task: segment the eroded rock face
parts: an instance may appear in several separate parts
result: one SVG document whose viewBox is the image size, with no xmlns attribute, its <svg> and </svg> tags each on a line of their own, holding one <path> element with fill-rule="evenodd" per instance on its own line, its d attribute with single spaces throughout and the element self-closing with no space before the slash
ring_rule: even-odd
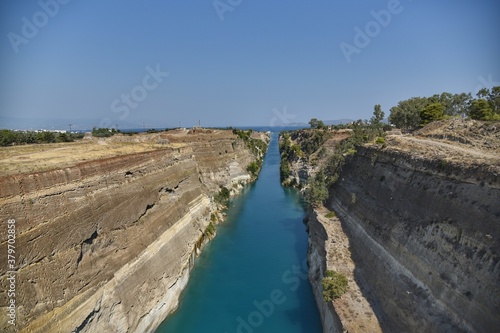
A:
<svg viewBox="0 0 500 333">
<path fill-rule="evenodd" d="M 419 157 L 412 153 L 383 150 L 372 147 L 363 147 L 345 164 L 339 180 L 332 189 L 328 207 L 337 212 L 351 240 L 357 275 L 367 282 L 374 296 L 373 301 L 381 307 L 375 309 L 386 332 L 495 332 L 500 326 L 500 185 L 497 173 L 488 165 L 447 164 L 440 158 Z"/>
<path fill-rule="evenodd" d="M 316 207 L 308 216 L 310 279 L 323 321 L 324 332 L 374 332 L 380 329 L 385 332 L 496 332 L 500 326 L 500 167 L 500 127 L 498 123 L 458 119 L 449 119 L 432 123 L 410 135 L 395 131 L 386 133 L 385 139 L 343 152 L 346 162 L 341 168 L 338 180 L 330 189 L 326 207 Z M 328 152 L 342 147 L 328 144 L 343 139 L 342 133 L 331 131 L 329 138 L 313 153 L 306 156 L 288 153 L 286 156 L 291 179 L 288 183 L 308 186 L 306 181 L 324 167 Z M 349 291 L 337 300 L 326 303 L 322 298 L 321 280 L 327 269 L 343 273 L 349 280 Z M 300 138 L 313 137 L 298 131 L 290 135 L 290 145 L 300 143 Z M 371 308 L 364 316 L 356 315 L 366 300 Z M 376 318 L 368 318 L 371 312 Z"/>
<path fill-rule="evenodd" d="M 169 148 L 96 160 L 45 172 L 5 176 L 0 179 L 1 223 L 15 217 L 17 227 L 16 252 L 18 269 L 16 290 L 17 324 L 15 328 L 7 323 L 7 283 L 4 268 L 0 277 L 1 330 L 7 332 L 144 332 L 153 331 L 177 305 L 179 295 L 187 282 L 197 247 L 204 242 L 205 231 L 217 206 L 212 199 L 222 185 L 236 190 L 241 184 L 251 179 L 245 167 L 256 158 L 244 144 L 231 135 L 221 138 L 196 138 L 178 148 Z M 1 229 L 2 257 L 6 252 L 6 228 Z"/>
<path fill-rule="evenodd" d="M 327 333 L 362 332 L 378 333 L 382 332 L 380 323 L 375 313 L 376 304 L 370 303 L 369 294 L 369 286 L 356 275 L 356 265 L 352 257 L 352 246 L 348 236 L 345 232 L 339 219 L 336 215 L 322 206 L 308 210 L 307 223 L 309 235 L 309 248 L 308 252 L 309 266 L 309 277 L 322 320 L 323 332 Z M 323 289 L 322 280 L 328 270 L 333 271 L 344 275 L 348 280 L 347 292 L 340 297 L 331 301 L 325 301 L 322 293 Z"/>
</svg>

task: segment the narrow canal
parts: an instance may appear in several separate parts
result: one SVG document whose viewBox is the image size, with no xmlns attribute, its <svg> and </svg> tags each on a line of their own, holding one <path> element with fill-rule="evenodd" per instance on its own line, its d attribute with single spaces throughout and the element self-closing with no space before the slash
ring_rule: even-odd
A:
<svg viewBox="0 0 500 333">
<path fill-rule="evenodd" d="M 157 329 L 156 333 L 256 333 L 260 332 L 285 333 L 321 333 L 321 322 L 307 274 L 307 251 L 308 237 L 302 220 L 304 216 L 304 205 L 299 194 L 295 190 L 283 188 L 280 183 L 279 174 L 279 166 L 278 133 L 273 133 L 271 143 L 258 180 L 230 203 L 227 220 L 218 226 L 216 238 L 206 246 L 203 252 L 197 260 L 188 285 L 181 297 L 179 309 L 173 314 Z"/>
</svg>

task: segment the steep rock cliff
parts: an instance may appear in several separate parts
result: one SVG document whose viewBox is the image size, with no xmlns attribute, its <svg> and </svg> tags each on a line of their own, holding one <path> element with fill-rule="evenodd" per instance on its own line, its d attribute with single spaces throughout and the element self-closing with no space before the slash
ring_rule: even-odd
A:
<svg viewBox="0 0 500 333">
<path fill-rule="evenodd" d="M 358 276 L 367 282 L 374 294 L 374 301 L 381 306 L 375 309 L 388 331 L 465 332 L 494 332 L 500 324 L 500 204 L 500 187 L 497 168 L 491 170 L 490 165 L 471 165 L 448 163 L 443 157 L 433 158 L 417 155 L 418 151 L 409 152 L 365 146 L 345 164 L 340 179 L 333 188 L 328 206 L 338 213 L 352 242 Z"/>
<path fill-rule="evenodd" d="M 376 315 L 376 321 L 372 322 L 385 332 L 495 332 L 500 324 L 500 181 L 500 125 L 492 123 L 454 119 L 432 123 L 412 135 L 389 135 L 378 144 L 368 144 L 346 154 L 337 182 L 330 188 L 326 208 L 336 212 L 336 217 L 327 219 L 321 208 L 311 211 L 308 218 L 310 278 L 323 319 L 324 332 L 365 332 L 371 324 L 366 321 L 370 313 Z M 327 268 L 341 272 L 349 278 L 349 291 L 339 299 L 329 303 L 323 301 L 321 281 Z M 291 176 L 297 176 L 296 169 L 307 170 L 306 181 L 325 165 L 317 158 L 320 148 L 308 159 L 292 160 Z M 353 316 L 365 299 L 370 305 L 365 318 Z M 355 301 L 352 297 L 352 287 L 362 293 Z"/>
<path fill-rule="evenodd" d="M 356 265 L 352 259 L 351 246 L 349 239 L 343 229 L 340 220 L 332 213 L 323 207 L 312 209 L 308 212 L 307 221 L 309 236 L 308 260 L 309 264 L 309 279 L 313 288 L 317 305 L 322 319 L 323 333 L 366 332 L 374 333 L 381 332 L 380 324 L 367 297 L 367 290 L 362 288 L 367 284 L 360 284 L 355 279 L 355 273 Z M 328 270 L 340 273 L 348 278 L 348 290 L 342 297 L 329 302 L 324 301 L 322 279 Z"/>
<path fill-rule="evenodd" d="M 246 169 L 249 164 L 261 156 L 255 156 L 244 142 L 228 131 L 197 131 L 160 136 L 139 136 L 141 142 L 151 141 L 154 148 L 149 151 L 121 155 L 68 165 L 61 168 L 26 174 L 7 175 L 0 179 L 1 220 L 16 219 L 16 239 L 17 273 L 15 298 L 17 309 L 16 328 L 7 323 L 7 285 L 5 271 L 0 275 L 1 329 L 8 332 L 152 332 L 166 316 L 176 308 L 179 294 L 186 285 L 195 253 L 211 234 L 206 231 L 218 208 L 213 197 L 223 185 L 235 192 L 251 178 Z M 125 141 L 133 145 L 128 137 L 116 137 L 96 144 L 112 145 L 114 141 Z M 7 228 L 2 228 L 1 234 L 2 257 L 6 252 Z"/>
</svg>

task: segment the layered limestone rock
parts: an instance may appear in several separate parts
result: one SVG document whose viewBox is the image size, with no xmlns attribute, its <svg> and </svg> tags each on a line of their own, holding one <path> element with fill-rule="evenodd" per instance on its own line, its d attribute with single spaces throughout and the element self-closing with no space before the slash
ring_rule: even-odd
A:
<svg viewBox="0 0 500 333">
<path fill-rule="evenodd" d="M 7 282 L 4 268 L 0 276 L 1 330 L 7 332 L 151 332 L 176 308 L 180 292 L 186 286 L 196 251 L 213 234 L 207 230 L 219 206 L 212 200 L 222 185 L 235 191 L 252 178 L 245 169 L 256 158 L 244 142 L 228 131 L 212 131 L 197 133 L 179 133 L 162 138 L 162 147 L 158 147 L 158 136 L 141 140 L 154 142 L 155 148 L 149 151 L 131 153 L 79 163 L 41 172 L 7 175 L 0 178 L 0 220 L 16 219 L 16 247 L 17 273 L 15 298 L 17 309 L 16 327 L 7 324 Z M 2 257 L 6 252 L 7 228 L 2 228 L 1 234 Z M 128 141 L 126 137 L 108 139 L 105 144 L 113 145 L 114 140 Z"/>
<path fill-rule="evenodd" d="M 496 332 L 500 326 L 500 129 L 497 123 L 453 119 L 432 123 L 412 135 L 386 135 L 385 143 L 365 145 L 348 154 L 337 181 L 329 190 L 330 195 L 325 208 L 336 213 L 336 218 L 327 218 L 320 208 L 310 212 L 308 219 L 310 279 L 323 320 L 324 332 L 364 332 L 381 330 L 385 332 Z M 327 269 L 344 273 L 349 279 L 349 292 L 333 302 L 323 302 L 321 281 Z M 322 147 L 308 157 L 289 161 L 291 177 L 302 180 L 309 178 L 324 166 L 319 155 Z M 367 303 L 369 309 L 364 316 L 356 316 L 360 306 Z M 352 297 L 353 289 L 359 291 L 357 299 Z M 304 170 L 307 175 L 299 177 L 299 170 Z M 300 138 L 302 134 L 290 134 L 292 138 Z"/>
<path fill-rule="evenodd" d="M 333 213 L 323 207 L 310 210 L 307 217 L 307 224 L 309 236 L 309 249 L 308 253 L 309 269 L 309 277 L 322 320 L 323 332 L 328 333 L 361 332 L 369 332 L 373 333 L 382 332 L 378 319 L 367 297 L 366 283 L 358 283 L 355 274 L 356 266 L 352 258 L 350 241 L 343 229 L 340 221 Z M 341 298 L 326 302 L 322 293 L 323 287 L 321 282 L 327 270 L 340 273 L 348 278 L 348 290 Z"/>
<path fill-rule="evenodd" d="M 500 204 L 500 184 L 498 178 L 498 167 L 495 163 L 481 164 L 448 162 L 454 157 L 437 154 L 433 159 L 427 155 L 433 144 L 427 142 L 425 150 L 415 151 L 370 147 L 361 148 L 344 166 L 339 181 L 334 185 L 328 206 L 339 215 L 352 243 L 353 257 L 356 264 L 356 274 L 367 282 L 374 295 L 373 302 L 381 306 L 375 309 L 386 331 L 403 332 L 423 331 L 428 332 L 495 332 L 500 324 Z"/>
</svg>

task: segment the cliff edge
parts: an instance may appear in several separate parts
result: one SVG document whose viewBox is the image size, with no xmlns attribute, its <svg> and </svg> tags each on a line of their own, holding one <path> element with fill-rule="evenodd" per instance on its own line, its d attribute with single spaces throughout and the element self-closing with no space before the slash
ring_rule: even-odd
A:
<svg viewBox="0 0 500 333">
<path fill-rule="evenodd" d="M 495 332 L 500 324 L 500 181 L 500 127 L 498 123 L 454 119 L 432 123 L 411 135 L 387 134 L 384 140 L 357 147 L 356 151 L 345 154 L 337 179 L 328 189 L 329 195 L 324 202 L 325 208 L 318 208 L 309 215 L 311 280 L 324 321 L 324 332 L 367 332 L 367 320 L 374 314 L 381 330 L 387 332 Z M 322 280 L 326 269 L 333 269 L 344 273 L 349 279 L 349 292 L 330 303 L 322 299 Z M 321 162 L 302 159 L 310 171 L 309 178 L 325 166 Z M 356 308 L 367 301 L 370 309 L 364 317 L 356 316 Z M 361 292 L 357 300 L 352 299 L 353 287 Z M 332 210 L 333 218 L 324 218 Z"/>
<path fill-rule="evenodd" d="M 2 165 L 0 181 L 0 215 L 2 222 L 15 221 L 15 296 L 9 295 L 8 274 L 3 268 L 0 275 L 0 328 L 6 332 L 152 332 L 177 305 L 179 295 L 187 283 L 196 253 L 214 233 L 213 225 L 220 219 L 219 193 L 223 187 L 235 194 L 256 175 L 247 167 L 262 160 L 269 136 L 252 132 L 245 140 L 230 131 L 197 129 L 172 131 L 131 136 L 120 135 L 107 139 L 94 139 L 77 143 L 49 145 L 10 147 L 1 152 Z M 8 234 L 6 226 L 0 232 L 1 257 L 7 254 Z M 13 298 L 16 306 L 15 326 L 11 325 L 7 306 Z M 263 145 L 252 146 L 254 140 L 266 141 Z"/>
</svg>

